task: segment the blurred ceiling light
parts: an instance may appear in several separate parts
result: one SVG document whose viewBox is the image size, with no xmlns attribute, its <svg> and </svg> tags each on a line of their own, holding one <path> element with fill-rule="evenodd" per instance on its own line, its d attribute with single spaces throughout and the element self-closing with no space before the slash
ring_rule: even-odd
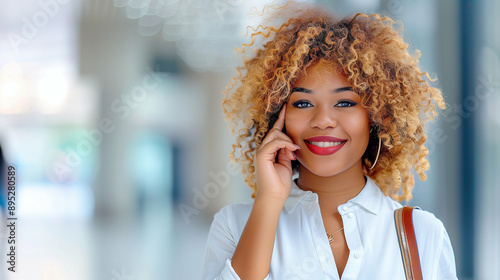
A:
<svg viewBox="0 0 500 280">
<path fill-rule="evenodd" d="M 138 31 L 140 35 L 145 36 L 152 36 L 159 33 L 160 32 L 162 28 L 163 18 L 159 17 L 143 17 L 139 19 Z"/>
<path fill-rule="evenodd" d="M 60 263 L 55 260 L 45 260 L 45 264 L 41 273 L 42 279 L 43 280 L 60 280 L 67 279 L 66 272 L 65 274 L 64 269 Z"/>
<path fill-rule="evenodd" d="M 91 188 L 85 184 L 56 184 L 50 183 L 30 184 L 26 183 L 21 190 L 17 199 L 20 206 L 22 202 L 23 207 L 19 208 L 18 215 L 27 217 L 62 218 L 67 218 L 85 220 L 91 219 L 94 213 L 94 207 L 95 203 L 93 193 Z"/>
<path fill-rule="evenodd" d="M 0 71 L 0 101 L 0 113 L 5 114 L 18 114 L 25 113 L 28 109 L 29 105 L 29 94 L 30 82 L 24 75 L 19 64 L 15 63 L 7 63 Z"/>
<path fill-rule="evenodd" d="M 1 105 L 7 105 L 5 106 L 10 107 L 15 101 L 15 97 L 19 95 L 21 91 L 22 87 L 20 83 L 19 82 L 15 80 L 10 80 L 12 81 L 6 81 L 1 84 L 0 83 L 0 88 L 2 103 L 7 103 Z"/>
<path fill-rule="evenodd" d="M 151 1 L 149 0 L 130 0 L 127 6 L 126 13 L 127 17 L 133 19 L 138 19 L 146 15 L 148 12 Z"/>
<path fill-rule="evenodd" d="M 50 69 L 43 73 L 38 81 L 38 85 L 36 95 L 38 101 L 40 102 L 39 105 L 40 112 L 46 114 L 54 114 L 59 112 L 62 108 L 68 96 L 69 86 L 69 76 L 61 69 Z"/>
<path fill-rule="evenodd" d="M 120 0 L 114 0 L 113 3 L 116 8 L 124 8 L 126 16 L 131 19 L 138 19 L 138 33 L 143 36 L 151 36 L 160 35 L 164 40 L 175 42 L 178 53 L 193 71 L 222 71 L 234 69 L 239 60 L 236 56 L 232 55 L 235 47 L 240 47 L 243 42 L 248 40 L 241 35 L 247 25 L 247 14 L 251 7 L 256 7 L 259 12 L 264 6 L 270 4 L 270 0 L 256 0 L 252 1 L 236 0 Z M 277 0 L 272 4 L 283 4 L 286 0 Z"/>
</svg>

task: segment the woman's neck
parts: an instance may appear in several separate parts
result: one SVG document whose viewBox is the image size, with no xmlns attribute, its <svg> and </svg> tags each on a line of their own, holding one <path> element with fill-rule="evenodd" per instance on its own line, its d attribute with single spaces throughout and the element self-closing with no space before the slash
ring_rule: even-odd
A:
<svg viewBox="0 0 500 280">
<path fill-rule="evenodd" d="M 310 190 L 318 195 L 321 212 L 327 214 L 336 214 L 338 206 L 345 203 L 359 194 L 366 184 L 366 180 L 363 173 L 361 160 L 348 169 L 336 175 L 328 177 L 322 177 L 313 173 L 302 166 L 299 166 L 299 176 L 297 184 L 302 190 Z"/>
</svg>

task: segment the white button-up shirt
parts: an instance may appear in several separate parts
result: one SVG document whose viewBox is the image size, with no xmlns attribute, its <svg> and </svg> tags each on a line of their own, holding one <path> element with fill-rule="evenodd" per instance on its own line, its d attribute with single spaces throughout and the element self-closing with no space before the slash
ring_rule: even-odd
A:
<svg viewBox="0 0 500 280">
<path fill-rule="evenodd" d="M 290 196 L 286 201 L 278 222 L 269 275 L 264 279 L 285 279 L 289 280 L 308 279 L 405 279 L 404 267 L 394 220 L 394 210 L 401 207 L 401 204 L 384 195 L 369 177 L 364 188 L 356 197 L 337 207 L 342 218 L 347 244 L 350 251 L 347 263 L 343 273 L 340 278 L 326 234 L 316 193 L 300 189 L 294 181 Z M 249 216 L 253 203 L 240 203 L 226 206 L 215 215 L 208 238 L 202 279 L 240 279 L 231 266 L 231 259 Z M 413 219 L 423 278 L 427 280 L 434 279 L 457 279 L 454 255 L 449 237 L 441 221 L 429 212 L 415 209 L 413 213 Z"/>
</svg>

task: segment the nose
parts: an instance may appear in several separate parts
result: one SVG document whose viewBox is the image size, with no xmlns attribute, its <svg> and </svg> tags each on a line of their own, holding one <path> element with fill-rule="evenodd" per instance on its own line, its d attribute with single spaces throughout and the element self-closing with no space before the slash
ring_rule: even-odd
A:
<svg viewBox="0 0 500 280">
<path fill-rule="evenodd" d="M 334 111 L 331 107 L 327 108 L 323 107 L 319 108 L 317 107 L 311 119 L 310 123 L 311 127 L 316 127 L 321 129 L 332 128 L 336 127 L 338 123 L 338 121 Z"/>
</svg>

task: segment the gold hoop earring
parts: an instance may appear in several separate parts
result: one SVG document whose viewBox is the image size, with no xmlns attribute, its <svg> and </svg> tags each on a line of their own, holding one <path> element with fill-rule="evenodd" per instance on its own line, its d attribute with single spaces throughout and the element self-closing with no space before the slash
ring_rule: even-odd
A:
<svg viewBox="0 0 500 280">
<path fill-rule="evenodd" d="M 370 170 L 372 170 L 375 166 L 377 164 L 380 153 L 381 147 L 381 139 L 382 138 L 378 137 L 379 138 L 379 142 L 377 155 L 374 163 L 369 169 Z"/>
</svg>

